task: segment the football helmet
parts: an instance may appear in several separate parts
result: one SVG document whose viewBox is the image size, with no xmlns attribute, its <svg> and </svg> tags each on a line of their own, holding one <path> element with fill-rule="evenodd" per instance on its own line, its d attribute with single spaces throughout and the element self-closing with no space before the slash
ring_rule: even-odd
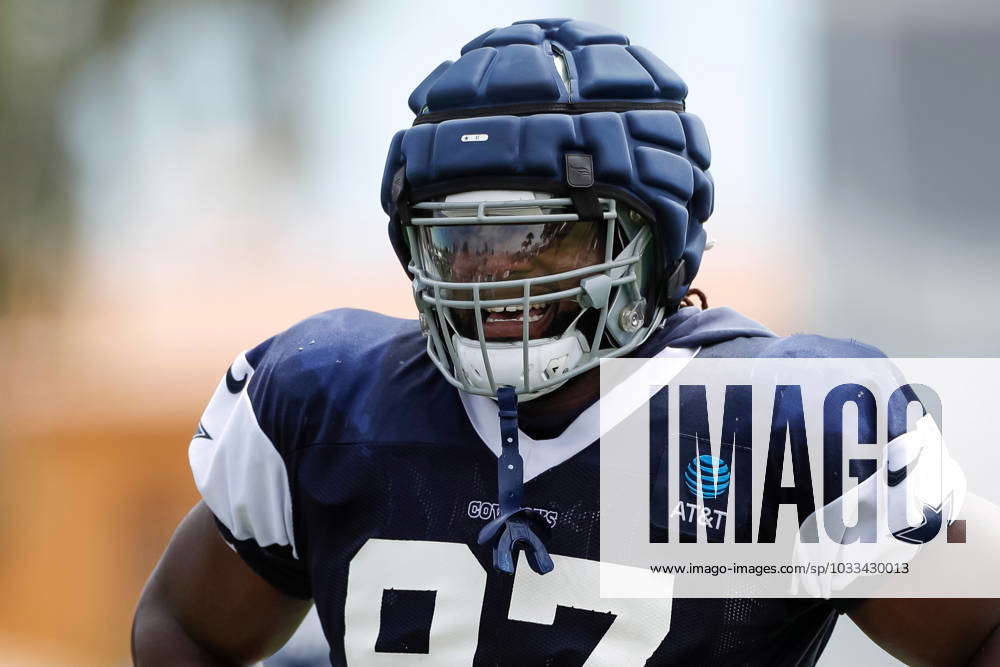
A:
<svg viewBox="0 0 1000 667">
<path fill-rule="evenodd" d="M 411 279 L 430 358 L 450 382 L 468 393 L 496 396 L 499 387 L 512 386 L 521 402 L 535 398 L 596 366 L 601 358 L 623 355 L 641 345 L 684 296 L 697 271 L 706 242 L 702 225 L 712 212 L 713 190 L 708 142 L 701 121 L 685 111 L 686 85 L 668 66 L 615 31 L 584 21 L 552 19 L 521 22 L 485 33 L 465 46 L 458 61 L 440 64 L 413 92 L 408 101 L 416 116 L 413 126 L 394 135 L 384 171 L 382 197 L 394 249 Z"/>
</svg>

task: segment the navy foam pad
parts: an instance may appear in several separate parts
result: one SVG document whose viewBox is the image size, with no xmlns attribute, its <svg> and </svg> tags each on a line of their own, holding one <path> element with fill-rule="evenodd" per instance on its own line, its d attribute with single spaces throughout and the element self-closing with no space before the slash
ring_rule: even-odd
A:
<svg viewBox="0 0 1000 667">
<path fill-rule="evenodd" d="M 684 81 L 656 56 L 641 47 L 631 46 L 626 35 L 593 23 L 567 19 L 544 19 L 522 22 L 488 31 L 466 44 L 458 61 L 442 63 L 416 88 L 408 103 L 415 114 L 534 102 L 573 103 L 603 101 L 668 102 L 681 103 L 688 93 Z M 554 49 L 565 57 L 569 88 L 564 84 L 553 60 Z"/>
</svg>

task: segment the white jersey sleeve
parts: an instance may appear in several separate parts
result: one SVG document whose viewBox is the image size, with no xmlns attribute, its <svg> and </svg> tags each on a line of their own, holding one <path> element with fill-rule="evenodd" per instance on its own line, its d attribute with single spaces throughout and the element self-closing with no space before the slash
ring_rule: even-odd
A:
<svg viewBox="0 0 1000 667">
<path fill-rule="evenodd" d="M 297 597 L 307 597 L 294 534 L 292 500 L 286 463 L 276 444 L 261 428 L 249 391 L 256 370 L 245 352 L 238 355 L 219 384 L 202 416 L 189 447 L 189 460 L 195 482 L 205 503 L 215 516 L 222 535 L 255 571 L 280 589 Z M 289 572 L 293 572 L 296 583 L 288 584 Z M 252 356 L 258 356 L 256 347 Z"/>
</svg>

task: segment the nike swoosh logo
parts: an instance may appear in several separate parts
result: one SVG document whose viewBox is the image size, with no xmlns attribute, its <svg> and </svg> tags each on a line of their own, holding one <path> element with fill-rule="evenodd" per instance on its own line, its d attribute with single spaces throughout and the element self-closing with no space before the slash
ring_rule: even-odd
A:
<svg viewBox="0 0 1000 667">
<path fill-rule="evenodd" d="M 237 394 L 241 392 L 246 384 L 250 373 L 246 373 L 242 378 L 237 380 L 232 373 L 232 366 L 227 370 L 226 377 L 226 383 L 228 391 L 233 394 Z"/>
<path fill-rule="evenodd" d="M 902 483 L 907 476 L 911 468 L 915 467 L 922 453 L 922 451 L 917 454 L 915 459 L 907 465 L 895 470 L 887 469 L 887 479 L 889 487 L 894 487 Z"/>
<path fill-rule="evenodd" d="M 195 439 L 202 438 L 212 440 L 212 437 L 205 428 L 203 424 L 199 422 L 197 430 L 193 437 Z"/>
</svg>

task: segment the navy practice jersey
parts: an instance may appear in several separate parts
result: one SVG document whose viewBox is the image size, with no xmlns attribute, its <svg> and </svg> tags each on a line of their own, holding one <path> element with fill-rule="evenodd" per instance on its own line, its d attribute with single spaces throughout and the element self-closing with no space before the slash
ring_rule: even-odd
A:
<svg viewBox="0 0 1000 667">
<path fill-rule="evenodd" d="M 491 547 L 477 545 L 479 529 L 496 516 L 498 431 L 495 404 L 489 398 L 466 395 L 447 383 L 425 353 L 426 342 L 415 322 L 357 310 L 334 310 L 310 318 L 237 357 L 213 396 L 189 448 L 195 480 L 225 538 L 257 573 L 287 595 L 314 600 L 334 664 L 514 665 L 807 665 L 815 662 L 835 623 L 837 611 L 828 601 L 797 599 L 601 599 L 598 594 L 599 524 L 599 406 L 590 406 L 557 438 L 537 441 L 520 434 L 525 473 L 525 505 L 538 510 L 552 530 L 547 543 L 556 565 L 552 573 L 537 576 L 520 557 L 513 577 L 493 570 Z M 724 307 L 703 312 L 687 307 L 671 317 L 641 349 L 642 356 L 866 356 L 877 353 L 848 342 L 810 336 L 776 337 L 763 327 Z"/>
</svg>

